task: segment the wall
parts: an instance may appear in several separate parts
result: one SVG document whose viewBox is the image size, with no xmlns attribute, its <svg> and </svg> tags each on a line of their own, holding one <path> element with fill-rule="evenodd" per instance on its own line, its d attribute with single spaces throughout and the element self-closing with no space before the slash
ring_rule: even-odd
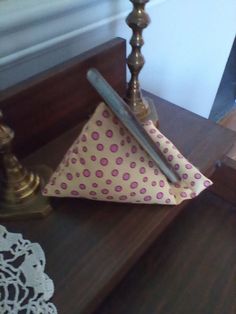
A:
<svg viewBox="0 0 236 314">
<path fill-rule="evenodd" d="M 146 60 L 146 64 L 141 75 L 142 87 L 200 115 L 208 117 L 213 103 L 235 35 L 236 25 L 235 13 L 236 9 L 236 0 L 152 0 L 147 8 L 152 20 L 151 24 L 144 33 L 145 45 L 143 50 Z M 131 8 L 131 5 L 128 0 L 53 0 L 49 1 L 43 0 L 2 0 L 0 4 L 0 36 L 1 40 L 0 53 L 0 91 L 37 73 L 64 61 L 94 46 L 116 36 L 130 38 L 130 31 L 123 20 Z"/>
<path fill-rule="evenodd" d="M 147 44 L 145 50 L 145 54 L 147 57 L 147 65 L 143 73 L 144 77 L 150 77 L 150 80 L 144 82 L 144 87 L 149 90 L 157 93 L 162 97 L 166 99 L 203 116 L 208 117 L 217 92 L 218 87 L 233 43 L 236 30 L 236 0 L 169 0 L 164 3 L 158 8 L 151 9 L 151 16 L 153 22 L 151 26 L 153 30 L 145 36 Z"/>
</svg>

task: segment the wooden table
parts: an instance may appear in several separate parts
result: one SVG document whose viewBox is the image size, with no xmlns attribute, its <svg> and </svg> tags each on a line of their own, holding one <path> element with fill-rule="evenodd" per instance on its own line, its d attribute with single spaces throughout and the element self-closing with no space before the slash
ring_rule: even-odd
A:
<svg viewBox="0 0 236 314">
<path fill-rule="evenodd" d="M 24 237 L 40 243 L 46 254 L 46 272 L 55 282 L 55 294 L 52 301 L 57 306 L 59 313 L 74 314 L 92 313 L 150 246 L 167 227 L 189 202 L 185 201 L 180 206 L 140 205 L 97 202 L 81 199 L 52 199 L 55 210 L 47 218 L 39 220 L 32 220 L 2 223 L 9 231 L 22 233 Z M 9 91 L 0 98 L 0 105 L 6 112 L 7 118 L 17 129 L 22 140 L 26 131 L 24 125 L 22 130 L 14 110 L 20 110 L 15 107 L 21 100 L 23 108 L 27 108 L 27 113 L 20 114 L 29 118 L 28 125 L 37 119 L 38 112 L 41 118 L 45 116 L 45 121 L 41 120 L 39 126 L 34 126 L 33 135 L 28 132 L 26 138 L 26 143 L 30 146 L 24 147 L 24 141 L 18 140 L 16 148 L 21 155 L 31 152 L 24 161 L 28 165 L 39 163 L 48 165 L 55 168 L 66 150 L 77 136 L 86 115 L 85 108 L 85 102 L 81 95 L 93 100 L 99 98 L 87 87 L 88 93 L 84 93 L 84 87 L 74 99 L 69 92 L 74 93 L 74 80 L 78 79 L 78 68 L 84 74 L 87 68 L 93 65 L 103 66 L 101 71 L 106 77 L 106 69 L 120 71 L 116 76 L 123 78 L 117 88 L 121 94 L 124 90 L 125 72 L 117 70 L 122 67 L 113 61 L 119 48 L 123 56 L 123 66 L 125 61 L 124 40 L 119 39 L 99 48 L 78 59 L 73 62 L 33 80 L 33 85 L 28 82 L 24 85 Z M 236 138 L 235 132 L 223 128 L 210 121 L 152 95 L 148 94 L 155 102 L 160 119 L 161 131 L 175 143 L 182 153 L 204 173 L 208 176 L 212 176 L 215 170 L 215 165 L 217 161 L 222 159 L 231 147 Z M 51 117 L 47 109 L 52 111 L 53 105 L 49 100 L 58 96 L 50 92 L 51 85 L 56 83 L 59 89 L 64 86 L 63 93 L 65 97 L 62 105 L 60 99 L 60 109 L 64 111 L 58 113 L 53 108 L 55 116 Z M 75 122 L 73 115 L 79 110 L 74 103 L 75 101 L 83 103 L 83 110 L 78 112 L 82 118 Z M 40 130 L 45 135 L 51 124 L 51 128 L 55 125 L 56 130 L 50 131 L 46 141 L 41 136 Z M 36 107 L 36 117 L 29 105 L 30 98 Z M 36 90 L 40 90 L 40 101 L 34 97 Z M 116 84 L 110 72 L 108 78 Z M 34 143 L 34 139 L 38 139 L 38 143 Z M 63 113 L 66 117 L 62 121 Z M 70 102 L 66 104 L 69 96 Z M 68 73 L 74 73 L 68 77 Z"/>
</svg>

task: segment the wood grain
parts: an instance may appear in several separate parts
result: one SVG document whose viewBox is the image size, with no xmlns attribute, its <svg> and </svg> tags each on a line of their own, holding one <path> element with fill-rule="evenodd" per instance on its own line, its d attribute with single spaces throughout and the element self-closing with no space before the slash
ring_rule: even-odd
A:
<svg viewBox="0 0 236 314">
<path fill-rule="evenodd" d="M 98 202 L 81 199 L 51 199 L 55 210 L 47 219 L 3 223 L 9 231 L 23 233 L 24 237 L 41 244 L 46 254 L 47 264 L 46 271 L 55 283 L 55 294 L 53 300 L 60 313 L 77 314 L 91 313 L 104 299 L 170 223 L 175 219 L 187 204 L 187 201 L 178 206 L 140 205 Z M 70 68 L 71 77 L 66 76 L 67 68 L 58 73 L 47 73 L 46 78 L 38 83 L 32 83 L 34 90 L 38 90 L 42 94 L 44 104 L 51 104 L 51 110 L 58 99 L 66 93 L 66 99 L 81 97 L 80 101 L 92 107 L 78 110 L 73 101 L 67 103 L 68 108 L 62 107 L 55 122 L 46 107 L 43 116 L 42 124 L 34 129 L 32 125 L 40 116 L 41 101 L 35 103 L 35 110 L 29 109 L 30 105 L 22 105 L 27 110 L 18 117 L 14 116 L 13 107 L 14 99 L 19 99 L 22 94 L 27 95 L 29 103 L 33 96 L 29 91 L 20 89 L 19 93 L 13 96 L 5 95 L 2 99 L 7 109 L 5 99 L 12 100 L 7 118 L 12 117 L 20 133 L 21 117 L 26 118 L 30 111 L 33 115 L 31 124 L 32 130 L 32 137 L 26 137 L 25 148 L 22 141 L 26 126 L 21 131 L 21 139 L 18 143 L 18 148 L 26 152 L 28 143 L 37 138 L 37 143 L 29 147 L 40 147 L 24 161 L 27 165 L 34 165 L 40 163 L 48 165 L 55 169 L 60 160 L 72 142 L 78 135 L 86 115 L 95 104 L 82 99 L 84 98 L 97 99 L 96 93 L 92 98 L 87 93 L 77 94 L 77 78 L 82 68 L 84 73 L 91 64 L 85 56 L 80 62 Z M 175 143 L 185 156 L 207 175 L 211 175 L 214 171 L 216 161 L 221 159 L 232 145 L 235 139 L 235 133 L 152 95 L 148 94 L 155 101 L 160 119 L 161 131 Z M 124 41 L 119 40 L 111 45 L 105 45 L 102 51 L 92 57 L 93 66 L 101 66 L 100 55 L 107 56 L 103 59 L 104 67 L 109 72 L 103 73 L 105 77 L 111 78 L 122 90 L 126 77 L 123 69 L 123 78 L 119 84 L 116 72 L 119 52 L 123 57 L 121 67 L 123 68 L 125 51 Z M 40 146 L 43 142 L 42 134 L 50 129 L 50 125 L 56 125 L 57 120 L 58 125 L 57 132 L 53 131 L 46 140 L 57 135 L 57 138 L 41 147 Z M 48 91 L 50 86 L 60 86 L 60 94 Z M 74 121 L 81 122 L 73 128 Z M 78 111 L 78 115 L 75 120 L 74 115 Z M 63 105 L 67 104 L 63 98 Z M 69 130 L 62 134 L 62 130 Z M 45 86 L 47 93 L 43 92 Z M 92 56 L 90 51 L 87 56 Z M 62 89 L 66 86 L 66 92 Z"/>
<path fill-rule="evenodd" d="M 74 58 L 39 75 L 1 93 L 0 98 L 0 108 L 3 112 L 5 120 L 14 130 L 16 134 L 15 145 L 15 150 L 19 156 L 24 156 L 53 139 L 75 125 L 84 120 L 87 119 L 100 99 L 98 95 L 86 80 L 86 72 L 91 67 L 96 67 L 104 76 L 113 87 L 123 96 L 125 92 L 126 84 L 125 78 L 126 68 L 125 60 L 126 56 L 125 45 L 125 40 L 117 38 L 86 53 Z"/>
<path fill-rule="evenodd" d="M 236 160 L 232 159 L 227 156 L 225 156 L 218 164 L 212 178 L 215 183 L 211 188 L 211 191 L 227 201 L 232 203 L 232 204 L 236 205 Z"/>
<path fill-rule="evenodd" d="M 192 202 L 152 247 L 135 266 L 121 283 L 106 300 L 102 306 L 94 314 L 182 314 L 220 314 L 224 313 L 231 314 L 236 314 L 236 241 L 236 212 L 235 207 L 206 191 L 198 198 Z"/>
<path fill-rule="evenodd" d="M 25 237 L 40 243 L 45 251 L 47 258 L 47 272 L 55 282 L 56 292 L 53 300 L 61 313 L 91 313 L 104 299 L 148 248 L 181 211 L 186 206 L 187 202 L 175 207 L 169 206 L 147 205 L 121 204 L 98 202 L 79 199 L 54 199 L 53 203 L 55 210 L 46 220 L 23 222 L 10 222 L 5 224 L 10 231 L 18 231 L 23 233 Z M 203 119 L 162 100 L 152 96 L 158 106 L 162 127 L 166 135 L 180 146 L 185 155 L 191 159 L 205 174 L 210 175 L 215 163 L 229 148 L 235 138 L 235 134 Z M 68 147 L 78 134 L 80 125 L 42 148 L 35 153 L 24 162 L 34 164 L 39 161 L 55 168 Z"/>
</svg>

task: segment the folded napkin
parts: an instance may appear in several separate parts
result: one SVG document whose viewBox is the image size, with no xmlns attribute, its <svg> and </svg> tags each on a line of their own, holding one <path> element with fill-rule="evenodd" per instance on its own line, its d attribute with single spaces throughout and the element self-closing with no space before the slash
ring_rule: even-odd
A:
<svg viewBox="0 0 236 314">
<path fill-rule="evenodd" d="M 78 137 L 74 142 L 67 152 L 65 156 L 43 191 L 43 195 L 61 197 L 81 197 L 96 200 L 120 202 L 141 203 L 178 204 L 187 199 L 193 198 L 213 183 L 208 179 L 181 154 L 177 149 L 154 125 L 151 120 L 144 124 L 144 127 L 152 139 L 165 155 L 168 162 L 174 168 L 181 178 L 180 182 L 176 184 L 171 184 L 149 156 L 130 133 L 105 104 L 101 103 Z"/>
</svg>

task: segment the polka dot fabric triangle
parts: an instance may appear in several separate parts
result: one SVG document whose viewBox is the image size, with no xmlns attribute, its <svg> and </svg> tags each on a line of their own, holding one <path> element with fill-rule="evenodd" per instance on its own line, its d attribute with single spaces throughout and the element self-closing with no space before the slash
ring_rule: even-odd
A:
<svg viewBox="0 0 236 314">
<path fill-rule="evenodd" d="M 44 189 L 43 194 L 48 196 L 65 197 L 81 197 L 95 200 L 121 202 L 140 203 L 172 204 L 176 205 L 187 199 L 193 198 L 206 188 L 213 183 L 198 171 L 199 170 L 189 163 L 169 140 L 155 127 L 151 121 L 147 122 L 144 127 L 154 142 L 158 145 L 165 155 L 167 160 L 175 169 L 182 179 L 178 184 L 171 184 L 145 151 L 143 150 L 135 139 L 104 103 L 100 103 L 95 112 L 83 129 L 81 133 L 67 152 L 57 169 Z"/>
</svg>

